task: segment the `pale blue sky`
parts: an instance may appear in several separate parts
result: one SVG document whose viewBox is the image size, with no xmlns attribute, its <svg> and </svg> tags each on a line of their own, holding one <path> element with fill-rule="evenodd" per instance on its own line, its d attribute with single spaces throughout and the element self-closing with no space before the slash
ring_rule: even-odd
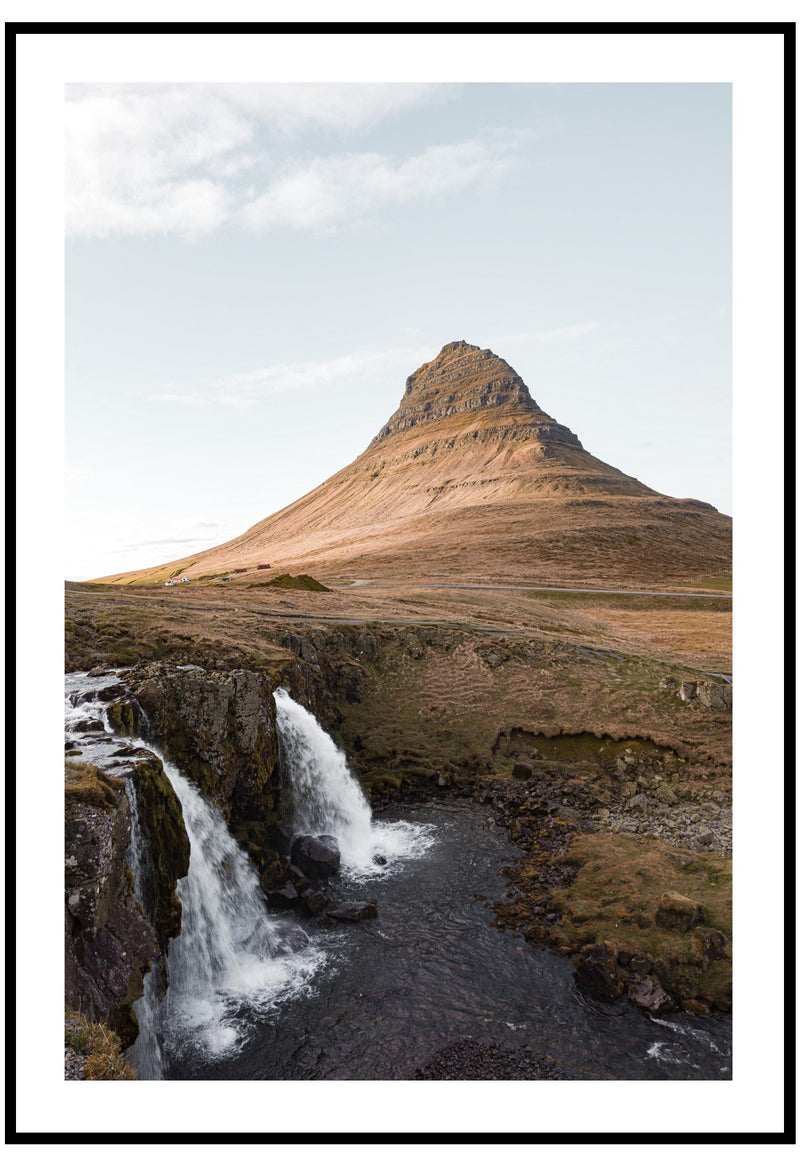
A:
<svg viewBox="0 0 800 1164">
<path fill-rule="evenodd" d="M 454 338 L 490 347 L 514 366 L 541 407 L 575 431 L 589 451 L 667 494 L 702 498 L 730 514 L 731 87 L 721 84 L 474 84 L 459 85 L 272 85 L 78 86 L 67 91 L 67 577 L 78 579 L 161 562 L 219 543 L 311 489 L 360 453 L 400 401 L 406 375 Z"/>
</svg>

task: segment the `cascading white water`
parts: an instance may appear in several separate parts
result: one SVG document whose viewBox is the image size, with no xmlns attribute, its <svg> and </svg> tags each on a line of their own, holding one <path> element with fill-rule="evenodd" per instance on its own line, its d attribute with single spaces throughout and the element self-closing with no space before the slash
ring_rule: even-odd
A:
<svg viewBox="0 0 800 1164">
<path fill-rule="evenodd" d="M 182 904 L 182 933 L 170 942 L 166 970 L 169 986 L 161 999 L 158 968 L 145 977 L 145 995 L 135 1006 L 141 1034 L 128 1054 L 140 1078 L 163 1078 L 165 1059 L 188 1048 L 195 1054 L 212 1058 L 232 1052 L 245 1038 L 250 1021 L 273 1011 L 282 1001 L 305 992 L 327 957 L 296 922 L 268 916 L 255 872 L 232 837 L 220 813 L 199 792 L 151 743 L 134 737 L 124 741 L 126 747 L 144 749 L 158 756 L 181 804 L 191 848 L 189 874 L 178 883 L 177 892 Z M 67 676 L 65 719 L 68 736 L 80 753 L 79 759 L 110 769 L 121 761 L 113 759 L 122 741 L 113 734 L 100 693 L 116 676 L 91 677 L 79 672 Z M 132 844 L 128 854 L 137 890 L 141 887 L 142 867 L 149 859 L 139 823 L 133 780 L 127 779 L 132 816 Z"/>
<path fill-rule="evenodd" d="M 156 964 L 145 977 L 143 985 L 144 995 L 134 1003 L 134 1010 L 139 1026 L 139 1036 L 127 1055 L 137 1073 L 137 1077 L 143 1079 L 161 1079 L 164 1073 L 164 1057 L 156 1019 L 161 997 L 161 968 Z M 125 783 L 131 810 L 131 840 L 126 859 L 133 875 L 135 892 L 139 901 L 143 900 L 143 889 L 145 878 L 145 868 L 149 863 L 149 850 L 140 826 L 136 790 L 133 780 L 128 778 Z"/>
<path fill-rule="evenodd" d="M 180 801 L 191 846 L 190 873 L 177 885 L 183 911 L 181 935 L 171 941 L 167 963 L 169 986 L 158 1018 L 168 1045 L 191 1048 L 210 1057 L 230 1053 L 247 1033 L 242 1008 L 253 1016 L 268 1013 L 285 1000 L 305 991 L 326 958 L 322 951 L 313 945 L 298 924 L 268 916 L 255 872 L 228 831 L 222 816 L 166 759 L 161 761 Z"/>
<path fill-rule="evenodd" d="M 163 1079 L 169 1060 L 185 1055 L 215 1058 L 233 1053 L 246 1037 L 251 1023 L 273 1013 L 284 1001 L 307 992 L 329 955 L 294 921 L 268 915 L 254 869 L 229 833 L 221 813 L 147 740 L 115 736 L 109 722 L 102 689 L 119 684 L 116 675 L 93 677 L 81 673 L 67 676 L 66 730 L 81 759 L 126 776 L 132 815 L 132 836 L 128 859 L 139 895 L 150 855 L 139 823 L 134 783 L 120 758 L 120 743 L 128 750 L 143 749 L 158 756 L 180 802 L 191 847 L 189 874 L 177 884 L 182 907 L 182 932 L 170 942 L 164 973 L 157 966 L 145 978 L 144 995 L 135 1006 L 141 1034 L 128 1053 L 140 1079 Z M 275 694 L 284 766 L 292 789 L 295 832 L 335 835 L 340 845 L 343 872 L 356 880 L 380 878 L 398 870 L 405 858 L 421 856 L 433 843 L 431 826 L 373 822 L 371 810 L 342 753 L 312 716 L 280 688 Z"/>
<path fill-rule="evenodd" d="M 431 830 L 426 826 L 403 822 L 379 823 L 373 821 L 371 809 L 359 785 L 349 770 L 345 756 L 311 713 L 291 698 L 284 688 L 279 688 L 274 692 L 284 768 L 292 792 L 293 830 L 295 834 L 334 835 L 338 841 L 343 869 L 354 879 L 389 875 L 404 858 L 421 856 L 433 843 Z"/>
</svg>

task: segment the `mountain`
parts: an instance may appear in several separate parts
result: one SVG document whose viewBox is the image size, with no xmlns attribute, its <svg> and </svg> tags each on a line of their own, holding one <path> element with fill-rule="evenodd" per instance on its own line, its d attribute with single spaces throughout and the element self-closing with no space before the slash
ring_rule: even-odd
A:
<svg viewBox="0 0 800 1164">
<path fill-rule="evenodd" d="M 704 502 L 666 497 L 589 454 L 574 433 L 543 412 L 511 365 L 489 350 L 460 341 L 447 344 L 436 357 L 409 376 L 398 408 L 361 456 L 308 494 L 221 546 L 155 568 L 102 579 L 117 582 L 160 581 L 183 569 L 192 577 L 268 563 L 282 571 L 318 574 L 326 578 L 608 585 L 624 587 L 687 584 L 731 570 L 731 520 Z"/>
</svg>

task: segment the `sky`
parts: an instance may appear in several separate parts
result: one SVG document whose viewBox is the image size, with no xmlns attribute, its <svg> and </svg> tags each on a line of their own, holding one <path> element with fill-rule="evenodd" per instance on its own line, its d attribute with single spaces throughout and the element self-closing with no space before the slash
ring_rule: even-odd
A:
<svg viewBox="0 0 800 1164">
<path fill-rule="evenodd" d="M 454 339 L 489 347 L 513 365 L 543 409 L 575 432 L 590 452 L 667 495 L 700 498 L 731 514 L 731 88 L 728 84 L 340 83 L 326 84 L 74 84 L 66 87 L 66 577 L 77 580 L 164 562 L 221 543 L 314 488 L 361 453 L 400 401 L 407 375 Z"/>
</svg>

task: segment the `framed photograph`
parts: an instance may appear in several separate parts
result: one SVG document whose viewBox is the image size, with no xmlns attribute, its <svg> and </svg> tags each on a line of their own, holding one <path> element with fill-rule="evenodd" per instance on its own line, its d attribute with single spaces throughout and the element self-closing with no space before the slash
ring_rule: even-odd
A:
<svg viewBox="0 0 800 1164">
<path fill-rule="evenodd" d="M 15 113 L 17 357 L 17 839 L 14 1109 L 7 1142 L 794 1143 L 794 1112 L 785 1094 L 795 1055 L 783 980 L 786 934 L 784 846 L 795 802 L 783 761 L 784 404 L 785 294 L 793 292 L 794 24 L 485 24 L 6 24 L 9 94 Z M 49 780 L 65 751 L 64 802 Z M 58 1060 L 64 984 L 64 1079 Z M 53 714 L 65 684 L 64 732 Z"/>
</svg>

